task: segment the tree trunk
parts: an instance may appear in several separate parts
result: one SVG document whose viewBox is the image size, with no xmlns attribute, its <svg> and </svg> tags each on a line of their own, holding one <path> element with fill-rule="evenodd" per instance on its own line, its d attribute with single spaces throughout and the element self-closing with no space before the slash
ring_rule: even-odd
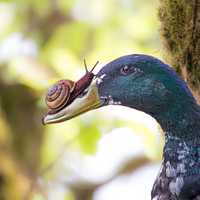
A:
<svg viewBox="0 0 200 200">
<path fill-rule="evenodd" d="M 166 55 L 165 54 L 166 59 L 176 70 L 184 79 L 188 84 L 197 100 L 200 104 L 200 0 L 160 0 L 159 14 L 159 18 L 161 22 L 161 37 L 162 37 Z"/>
</svg>

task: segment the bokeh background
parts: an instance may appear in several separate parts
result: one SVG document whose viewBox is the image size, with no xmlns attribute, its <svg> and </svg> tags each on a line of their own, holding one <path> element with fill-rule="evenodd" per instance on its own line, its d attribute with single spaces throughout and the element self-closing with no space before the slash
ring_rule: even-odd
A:
<svg viewBox="0 0 200 200">
<path fill-rule="evenodd" d="M 68 79 L 77 80 L 85 73 L 83 63 L 84 57 L 90 69 L 98 59 L 100 63 L 95 70 L 96 73 L 103 65 L 120 56 L 135 53 L 141 53 L 153 55 L 162 59 L 162 48 L 160 44 L 159 29 L 159 24 L 157 16 L 158 1 L 152 0 L 40 0 L 9 0 L 0 2 L 0 200 L 109 200 L 150 199 L 150 191 L 159 169 L 163 141 L 160 127 L 153 118 L 143 113 L 118 106 L 104 108 L 90 112 L 71 120 L 60 124 L 43 126 L 40 120 L 46 111 L 44 97 L 47 89 L 51 84 L 60 79 Z"/>
</svg>

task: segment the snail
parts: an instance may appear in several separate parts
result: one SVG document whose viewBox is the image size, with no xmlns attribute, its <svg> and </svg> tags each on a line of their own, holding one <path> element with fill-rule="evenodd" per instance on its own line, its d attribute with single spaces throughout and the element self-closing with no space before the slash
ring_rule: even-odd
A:
<svg viewBox="0 0 200 200">
<path fill-rule="evenodd" d="M 45 98 L 45 100 L 46 104 L 49 109 L 49 110 L 48 114 L 52 114 L 57 112 L 61 110 L 64 107 L 68 105 L 77 97 L 83 93 L 85 89 L 89 86 L 94 76 L 95 76 L 93 72 L 94 68 L 96 67 L 99 62 L 97 61 L 90 71 L 89 72 L 86 63 L 86 62 L 84 59 L 84 64 L 86 72 L 84 76 L 76 82 L 74 82 L 71 80 L 63 79 L 65 80 L 60 80 L 52 86 L 49 89 Z"/>
</svg>

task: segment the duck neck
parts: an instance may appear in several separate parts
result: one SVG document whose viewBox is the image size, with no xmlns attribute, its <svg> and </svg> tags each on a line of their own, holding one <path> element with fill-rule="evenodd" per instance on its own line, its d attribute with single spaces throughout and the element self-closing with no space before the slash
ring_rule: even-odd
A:
<svg viewBox="0 0 200 200">
<path fill-rule="evenodd" d="M 192 145 L 200 145 L 200 108 L 197 104 L 196 102 L 189 102 L 191 103 L 181 105 L 180 103 L 175 104 L 176 106 L 171 107 L 171 108 L 164 112 L 156 115 L 154 116 L 155 118 L 161 126 L 165 134 L 165 138 L 166 142 L 170 139 L 170 141 L 177 140 L 177 139 Z"/>
<path fill-rule="evenodd" d="M 169 109 L 168 112 L 160 114 L 155 117 L 160 124 L 165 134 L 165 143 L 163 151 L 163 167 L 164 165 L 166 170 L 170 168 L 168 167 L 173 167 L 175 170 L 175 175 L 179 175 L 179 177 L 184 176 L 182 177 L 190 176 L 193 174 L 199 174 L 200 143 L 200 107 L 195 103 L 188 106 L 178 105 L 172 109 Z M 169 178 L 171 176 L 166 174 Z"/>
</svg>

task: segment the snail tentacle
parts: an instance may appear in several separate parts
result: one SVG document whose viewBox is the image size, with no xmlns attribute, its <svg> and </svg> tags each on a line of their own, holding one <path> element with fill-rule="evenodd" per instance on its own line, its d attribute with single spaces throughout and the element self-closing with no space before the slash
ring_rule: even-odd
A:
<svg viewBox="0 0 200 200">
<path fill-rule="evenodd" d="M 99 61 L 96 62 L 90 71 L 89 71 L 87 66 L 86 59 L 84 59 L 84 65 L 86 73 L 87 74 L 88 73 L 92 73 L 94 69 L 99 63 Z"/>
<path fill-rule="evenodd" d="M 84 59 L 84 65 L 86 73 L 87 74 L 89 72 L 87 66 L 86 59 Z"/>
<path fill-rule="evenodd" d="M 99 61 L 97 61 L 90 71 L 91 73 L 93 71 L 95 67 L 99 64 Z"/>
</svg>

